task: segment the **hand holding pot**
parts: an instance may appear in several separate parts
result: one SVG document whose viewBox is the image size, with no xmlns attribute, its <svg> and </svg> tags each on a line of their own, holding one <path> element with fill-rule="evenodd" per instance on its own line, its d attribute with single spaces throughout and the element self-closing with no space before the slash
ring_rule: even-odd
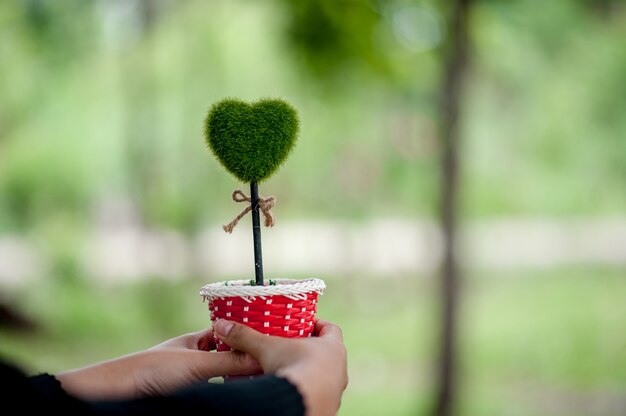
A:
<svg viewBox="0 0 626 416">
<path fill-rule="evenodd" d="M 258 362 L 247 354 L 239 352 L 208 352 L 216 348 L 212 329 L 176 337 L 147 350 L 125 356 L 86 367 L 61 373 L 56 376 L 65 391 L 74 396 L 86 400 L 121 400 L 156 395 L 162 396 L 199 382 L 204 382 L 213 376 L 256 374 L 260 371 Z"/>
<path fill-rule="evenodd" d="M 309 415 L 331 415 L 336 413 L 339 407 L 342 394 L 348 384 L 346 351 L 340 327 L 319 319 L 315 325 L 314 337 L 293 339 L 264 335 L 244 325 L 225 320 L 218 320 L 215 324 L 216 334 L 222 341 L 236 350 L 248 353 L 258 360 L 266 374 L 275 374 L 285 378 L 295 385 L 302 395 Z"/>
</svg>

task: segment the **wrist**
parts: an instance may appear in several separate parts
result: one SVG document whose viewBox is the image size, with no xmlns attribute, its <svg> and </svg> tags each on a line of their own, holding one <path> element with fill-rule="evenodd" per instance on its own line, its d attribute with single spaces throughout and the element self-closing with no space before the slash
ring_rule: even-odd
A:
<svg viewBox="0 0 626 416">
<path fill-rule="evenodd" d="M 304 368 L 293 367 L 285 369 L 281 369 L 276 372 L 276 376 L 280 377 L 285 379 L 295 386 L 302 397 L 303 402 L 305 406 L 307 416 L 327 416 L 336 414 L 339 407 L 339 398 L 334 397 L 333 392 L 328 389 L 327 382 L 324 377 L 305 370 Z"/>
<path fill-rule="evenodd" d="M 75 397 L 85 400 L 116 400 L 127 399 L 135 397 L 137 388 L 136 385 L 136 369 L 142 367 L 137 365 L 138 361 L 142 360 L 141 353 L 131 355 L 85 367 L 60 373 L 56 375 L 57 380 L 61 383 L 61 387 L 69 394 Z"/>
</svg>

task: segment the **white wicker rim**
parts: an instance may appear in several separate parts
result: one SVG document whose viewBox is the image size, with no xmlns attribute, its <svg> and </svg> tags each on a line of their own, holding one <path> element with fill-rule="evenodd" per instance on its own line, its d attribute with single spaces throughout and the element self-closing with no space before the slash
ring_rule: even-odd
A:
<svg viewBox="0 0 626 416">
<path fill-rule="evenodd" d="M 204 300 L 210 300 L 215 298 L 240 297 L 249 302 L 256 300 L 257 297 L 263 299 L 269 296 L 280 295 L 296 300 L 306 300 L 307 293 L 314 292 L 322 294 L 326 286 L 323 280 L 312 278 L 303 280 L 285 279 L 276 279 L 276 285 L 260 286 L 249 286 L 250 280 L 237 280 L 207 284 L 201 288 L 200 295 L 202 295 Z"/>
</svg>

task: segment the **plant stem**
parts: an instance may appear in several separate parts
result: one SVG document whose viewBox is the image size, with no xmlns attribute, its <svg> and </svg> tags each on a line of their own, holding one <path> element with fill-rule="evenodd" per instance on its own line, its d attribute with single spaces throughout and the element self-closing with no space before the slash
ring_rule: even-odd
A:
<svg viewBox="0 0 626 416">
<path fill-rule="evenodd" d="M 261 286 L 264 284 L 263 279 L 262 245 L 261 240 L 261 233 L 259 209 L 258 204 L 259 200 L 258 191 L 258 184 L 255 182 L 251 182 L 250 187 L 252 211 L 253 237 L 254 247 L 255 271 L 255 281 L 257 286 Z"/>
</svg>

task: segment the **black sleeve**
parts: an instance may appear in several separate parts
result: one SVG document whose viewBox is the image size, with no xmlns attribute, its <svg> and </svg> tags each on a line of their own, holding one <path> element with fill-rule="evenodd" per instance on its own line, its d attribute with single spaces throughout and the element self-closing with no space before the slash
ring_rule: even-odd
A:
<svg viewBox="0 0 626 416">
<path fill-rule="evenodd" d="M 121 402 L 103 402 L 90 404 L 98 415 L 155 415 L 178 414 L 230 415 L 234 416 L 252 415 L 299 416 L 304 415 L 305 410 L 302 398 L 296 387 L 284 379 L 274 376 L 259 376 L 252 380 L 234 381 L 223 384 L 215 384 L 205 383 L 196 385 L 165 397 L 149 397 L 141 399 Z"/>
<path fill-rule="evenodd" d="M 53 376 L 45 374 L 28 378 L 13 367 L 0 363 L 0 380 L 6 388 L 5 408 L 14 405 L 24 410 L 24 414 L 30 414 L 26 411 L 53 413 L 58 410 L 67 414 L 100 415 L 155 415 L 186 414 L 183 412 L 201 412 L 206 415 L 256 415 L 299 416 L 304 414 L 305 410 L 301 395 L 293 385 L 286 380 L 275 376 L 263 376 L 250 380 L 229 382 L 224 384 L 216 384 L 202 383 L 180 391 L 168 396 L 158 397 L 148 397 L 134 400 L 98 402 L 84 402 L 69 395 L 62 389 L 60 383 Z"/>
<path fill-rule="evenodd" d="M 53 376 L 46 374 L 39 375 L 34 377 L 27 378 L 21 371 L 14 367 L 0 362 L 0 381 L 3 391 L 3 407 L 6 409 L 20 409 L 20 413 L 25 414 L 37 414 L 41 412 L 52 412 L 60 410 L 68 414 L 90 414 L 91 412 L 87 404 L 76 399 L 68 395 L 61 387 L 60 383 Z"/>
</svg>

